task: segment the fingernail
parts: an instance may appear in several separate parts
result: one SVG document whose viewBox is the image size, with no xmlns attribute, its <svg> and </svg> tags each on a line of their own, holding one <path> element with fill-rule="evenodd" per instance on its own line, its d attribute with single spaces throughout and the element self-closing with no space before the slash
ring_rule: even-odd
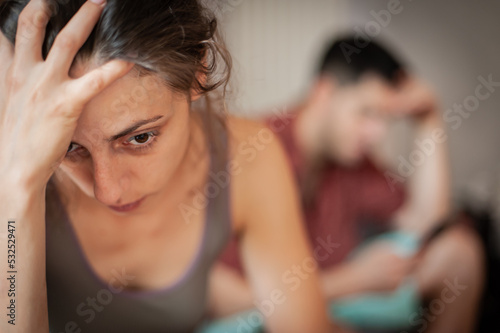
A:
<svg viewBox="0 0 500 333">
<path fill-rule="evenodd" d="M 98 5 L 100 5 L 104 4 L 106 0 L 88 0 Z"/>
</svg>

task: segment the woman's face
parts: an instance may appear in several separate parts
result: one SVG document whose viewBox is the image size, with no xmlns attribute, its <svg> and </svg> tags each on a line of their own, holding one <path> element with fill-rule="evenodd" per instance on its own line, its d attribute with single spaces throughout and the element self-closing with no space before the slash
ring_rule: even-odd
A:
<svg viewBox="0 0 500 333">
<path fill-rule="evenodd" d="M 82 111 L 67 154 L 58 171 L 62 172 L 87 196 L 108 207 L 109 211 L 117 214 L 140 213 L 147 204 L 156 201 L 168 189 L 168 185 L 181 162 L 188 147 L 189 129 L 189 103 L 186 96 L 174 93 L 153 76 L 139 77 L 136 71 L 132 70 L 127 75 L 116 81 L 88 103 Z M 122 206 L 145 198 L 139 207 L 130 212 L 117 212 L 108 206 Z M 96 67 L 88 64 L 74 66 L 69 74 L 73 77 L 79 77 Z"/>
</svg>

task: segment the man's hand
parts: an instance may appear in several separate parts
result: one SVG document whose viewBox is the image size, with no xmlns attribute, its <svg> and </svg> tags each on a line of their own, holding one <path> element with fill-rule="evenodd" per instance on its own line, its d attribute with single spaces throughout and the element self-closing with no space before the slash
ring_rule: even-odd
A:
<svg viewBox="0 0 500 333">
<path fill-rule="evenodd" d="M 395 109 L 393 115 L 397 117 L 404 116 L 413 116 L 419 118 L 435 113 L 437 109 L 437 98 L 431 89 L 428 84 L 414 77 L 410 76 L 402 80 L 402 81 L 398 89 L 398 93 L 395 99 Z"/>
<path fill-rule="evenodd" d="M 348 263 L 352 270 L 354 279 L 362 284 L 362 289 L 366 291 L 386 291 L 396 289 L 404 279 L 410 274 L 417 264 L 418 259 L 414 257 L 404 257 L 397 255 L 393 244 L 387 241 L 378 241 L 368 246 L 364 249 Z"/>
</svg>

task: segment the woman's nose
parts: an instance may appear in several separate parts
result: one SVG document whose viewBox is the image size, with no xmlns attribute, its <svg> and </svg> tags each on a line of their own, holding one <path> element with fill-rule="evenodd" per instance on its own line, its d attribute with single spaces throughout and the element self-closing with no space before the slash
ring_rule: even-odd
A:
<svg viewBox="0 0 500 333">
<path fill-rule="evenodd" d="M 105 159 L 101 157 L 100 159 L 94 159 L 94 194 L 96 199 L 106 205 L 113 205 L 117 206 L 125 204 L 122 198 L 122 194 L 127 192 L 130 185 L 129 178 L 122 173 L 120 169 L 120 164 L 110 159 Z"/>
</svg>

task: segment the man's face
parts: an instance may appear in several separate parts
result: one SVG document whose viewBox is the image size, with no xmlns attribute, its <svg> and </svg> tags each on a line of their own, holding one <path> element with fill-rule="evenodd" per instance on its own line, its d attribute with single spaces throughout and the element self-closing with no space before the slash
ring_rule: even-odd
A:
<svg viewBox="0 0 500 333">
<path fill-rule="evenodd" d="M 360 161 L 365 154 L 382 138 L 386 131 L 386 116 L 395 109 L 397 91 L 379 77 L 371 76 L 363 79 L 357 83 L 344 86 L 336 86 L 332 91 L 325 114 L 325 120 L 322 124 L 323 149 L 328 158 L 345 165 L 353 165 Z"/>
</svg>

